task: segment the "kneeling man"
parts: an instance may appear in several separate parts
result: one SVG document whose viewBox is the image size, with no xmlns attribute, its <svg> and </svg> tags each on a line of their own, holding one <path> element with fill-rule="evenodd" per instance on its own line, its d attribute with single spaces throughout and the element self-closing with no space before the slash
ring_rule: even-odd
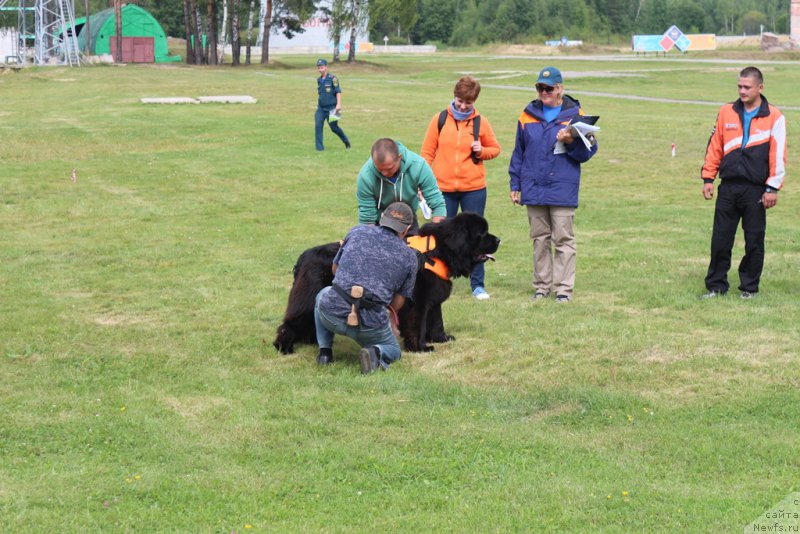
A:
<svg viewBox="0 0 800 534">
<path fill-rule="evenodd" d="M 385 369 L 401 357 L 401 349 L 389 323 L 388 308 L 393 316 L 413 294 L 418 265 L 416 253 L 406 245 L 404 239 L 414 220 L 412 209 L 406 203 L 396 202 L 389 205 L 383 213 L 378 225 L 359 225 L 350 230 L 333 261 L 334 285 L 322 289 L 317 296 L 314 312 L 317 338 L 320 349 L 317 359 L 318 364 L 330 364 L 333 360 L 332 349 L 334 334 L 346 335 L 361 345 L 360 360 L 362 373 L 367 374 L 379 368 Z"/>
</svg>

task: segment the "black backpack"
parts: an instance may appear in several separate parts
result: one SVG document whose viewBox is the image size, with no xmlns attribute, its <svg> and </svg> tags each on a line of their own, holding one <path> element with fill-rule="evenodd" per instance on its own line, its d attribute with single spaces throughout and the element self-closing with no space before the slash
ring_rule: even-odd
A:
<svg viewBox="0 0 800 534">
<path fill-rule="evenodd" d="M 481 116 L 477 115 L 473 120 L 473 129 L 474 139 L 476 142 L 479 138 L 481 120 Z M 438 123 L 438 133 L 440 134 L 443 127 L 447 119 L 448 113 L 446 109 L 439 114 Z M 471 158 L 474 164 L 479 164 L 481 160 L 477 156 L 474 152 L 471 154 Z"/>
</svg>

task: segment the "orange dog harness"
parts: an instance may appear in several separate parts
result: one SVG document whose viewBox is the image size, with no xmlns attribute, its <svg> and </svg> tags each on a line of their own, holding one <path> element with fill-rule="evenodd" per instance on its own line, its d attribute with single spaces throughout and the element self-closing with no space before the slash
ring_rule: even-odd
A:
<svg viewBox="0 0 800 534">
<path fill-rule="evenodd" d="M 407 245 L 415 250 L 419 253 L 425 256 L 424 268 L 430 270 L 439 277 L 445 280 L 449 280 L 449 268 L 441 259 L 435 258 L 431 258 L 425 254 L 435 249 L 436 245 L 436 241 L 434 236 L 407 236 L 406 241 Z"/>
</svg>

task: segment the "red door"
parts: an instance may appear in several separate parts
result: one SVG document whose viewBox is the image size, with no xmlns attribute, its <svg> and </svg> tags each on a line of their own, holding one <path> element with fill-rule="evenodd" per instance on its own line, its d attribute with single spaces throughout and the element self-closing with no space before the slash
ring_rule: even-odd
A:
<svg viewBox="0 0 800 534">
<path fill-rule="evenodd" d="M 154 63 L 154 37 L 128 37 L 122 36 L 122 63 Z M 113 59 L 117 62 L 116 53 L 116 36 L 110 36 L 110 48 Z"/>
</svg>

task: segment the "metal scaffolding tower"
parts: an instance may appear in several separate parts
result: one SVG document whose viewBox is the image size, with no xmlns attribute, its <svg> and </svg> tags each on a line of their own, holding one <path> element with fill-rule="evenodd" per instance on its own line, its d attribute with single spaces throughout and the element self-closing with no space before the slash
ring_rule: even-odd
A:
<svg viewBox="0 0 800 534">
<path fill-rule="evenodd" d="M 16 11 L 18 19 L 17 28 L 19 43 L 17 50 L 18 60 L 23 64 L 32 59 L 34 65 L 59 65 L 80 66 L 80 52 L 75 28 L 73 0 L 0 0 L 0 11 L 11 12 Z"/>
</svg>

